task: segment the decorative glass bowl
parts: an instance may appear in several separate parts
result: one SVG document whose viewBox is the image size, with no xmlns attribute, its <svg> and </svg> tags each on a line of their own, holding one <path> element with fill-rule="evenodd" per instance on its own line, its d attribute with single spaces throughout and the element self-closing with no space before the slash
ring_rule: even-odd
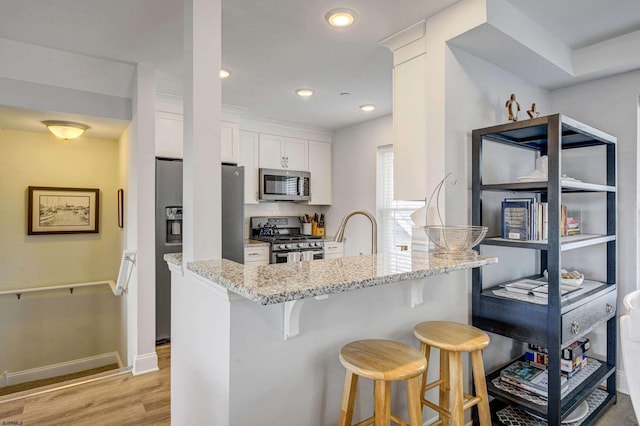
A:
<svg viewBox="0 0 640 426">
<path fill-rule="evenodd" d="M 424 227 L 426 233 L 429 239 L 438 247 L 438 251 L 434 252 L 434 256 L 452 259 L 467 260 L 476 258 L 478 253 L 471 249 L 483 240 L 489 228 L 485 226 L 459 225 L 429 225 Z"/>
</svg>

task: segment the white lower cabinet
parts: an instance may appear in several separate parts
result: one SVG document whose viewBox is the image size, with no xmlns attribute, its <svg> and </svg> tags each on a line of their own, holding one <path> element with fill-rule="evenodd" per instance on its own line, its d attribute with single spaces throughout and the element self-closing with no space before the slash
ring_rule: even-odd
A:
<svg viewBox="0 0 640 426">
<path fill-rule="evenodd" d="M 325 252 L 324 259 L 330 259 L 344 257 L 344 249 L 343 242 L 329 241 L 325 241 L 324 248 Z"/>
<path fill-rule="evenodd" d="M 245 246 L 244 251 L 244 262 L 245 266 L 256 266 L 265 265 L 269 264 L 269 245 L 252 245 L 250 246 Z"/>
</svg>

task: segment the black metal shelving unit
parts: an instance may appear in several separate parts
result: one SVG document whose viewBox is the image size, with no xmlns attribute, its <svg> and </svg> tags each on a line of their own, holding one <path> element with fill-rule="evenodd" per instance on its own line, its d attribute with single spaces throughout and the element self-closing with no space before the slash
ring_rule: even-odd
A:
<svg viewBox="0 0 640 426">
<path fill-rule="evenodd" d="M 525 411 L 546 419 L 549 425 L 558 425 L 582 402 L 595 392 L 601 395 L 599 405 L 591 411 L 581 424 L 592 424 L 616 399 L 616 282 L 616 138 L 561 114 L 547 116 L 474 130 L 472 136 L 472 225 L 483 225 L 483 194 L 489 192 L 523 192 L 535 194 L 539 201 L 548 202 L 548 241 L 513 241 L 494 236 L 486 238 L 480 245 L 505 247 L 511 249 L 531 249 L 539 251 L 538 274 L 528 278 L 540 278 L 544 270 L 548 270 L 549 294 L 547 304 L 536 304 L 497 295 L 492 291 L 496 287 L 484 288 L 482 268 L 474 268 L 472 274 L 472 308 L 473 324 L 482 329 L 520 341 L 545 346 L 549 352 L 549 366 L 548 396 L 546 404 L 535 404 L 494 386 L 492 380 L 499 375 L 499 369 L 487 376 L 488 390 L 497 403 L 513 404 Z M 548 180 L 544 182 L 513 182 L 494 184 L 483 184 L 483 145 L 488 141 L 534 151 L 548 156 Z M 607 331 L 607 353 L 597 369 L 570 392 L 562 396 L 560 359 L 562 348 L 605 322 Z M 606 282 L 576 297 L 566 300 L 562 299 L 560 292 L 561 256 L 563 252 L 598 245 L 606 245 Z M 606 199 L 606 234 L 560 237 L 562 194 L 603 193 Z M 585 148 L 603 145 L 606 152 L 606 182 L 600 184 L 579 182 L 562 177 L 562 154 L 564 150 Z M 606 381 L 606 389 L 598 389 L 602 381 Z"/>
</svg>

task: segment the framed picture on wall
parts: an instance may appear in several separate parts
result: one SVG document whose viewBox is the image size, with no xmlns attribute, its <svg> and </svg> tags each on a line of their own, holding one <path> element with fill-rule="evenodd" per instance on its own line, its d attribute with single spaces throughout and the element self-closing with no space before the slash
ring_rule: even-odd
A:
<svg viewBox="0 0 640 426">
<path fill-rule="evenodd" d="M 81 188 L 37 187 L 29 186 L 28 191 L 28 212 L 27 217 L 28 235 L 99 233 L 99 189 Z"/>
</svg>

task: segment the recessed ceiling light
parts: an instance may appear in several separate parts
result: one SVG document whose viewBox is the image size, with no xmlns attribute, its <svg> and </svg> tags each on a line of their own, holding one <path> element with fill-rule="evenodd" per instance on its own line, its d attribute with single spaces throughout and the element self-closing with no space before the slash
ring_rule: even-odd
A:
<svg viewBox="0 0 640 426">
<path fill-rule="evenodd" d="M 313 90 L 304 88 L 299 88 L 301 89 L 297 89 L 295 92 L 298 96 L 305 97 L 309 97 L 313 95 L 314 94 Z"/>
<path fill-rule="evenodd" d="M 359 106 L 359 109 L 365 112 L 370 112 L 376 109 L 376 106 L 372 104 L 366 104 Z"/>
<path fill-rule="evenodd" d="M 232 74 L 227 70 L 223 69 L 221 69 L 219 73 L 219 77 L 223 79 L 228 77 Z"/>
<path fill-rule="evenodd" d="M 353 24 L 356 20 L 357 14 L 353 10 L 345 8 L 338 8 L 328 11 L 325 16 L 325 19 L 331 26 L 341 28 L 347 27 Z"/>
</svg>

